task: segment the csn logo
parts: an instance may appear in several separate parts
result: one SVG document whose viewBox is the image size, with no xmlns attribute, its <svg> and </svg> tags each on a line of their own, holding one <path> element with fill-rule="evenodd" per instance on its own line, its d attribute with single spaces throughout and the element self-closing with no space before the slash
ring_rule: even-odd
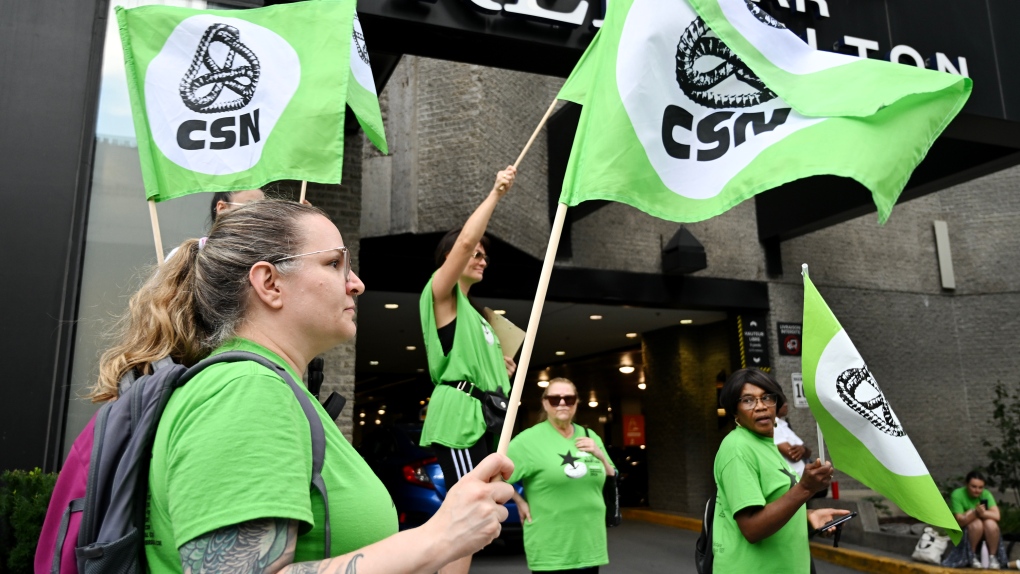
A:
<svg viewBox="0 0 1020 574">
<path fill-rule="evenodd" d="M 746 140 L 748 127 L 756 135 L 773 130 L 787 121 L 791 108 L 775 108 L 768 120 L 763 111 L 736 113 L 738 109 L 756 107 L 777 97 L 718 37 L 711 36 L 703 20 L 698 16 L 686 28 L 678 43 L 676 53 L 676 82 L 690 100 L 706 108 L 718 110 L 705 116 L 694 127 L 695 115 L 679 105 L 667 105 L 662 116 L 662 143 L 667 155 L 677 159 L 691 159 L 691 145 L 676 141 L 673 135 L 675 127 L 696 133 L 698 141 L 711 147 L 697 150 L 696 161 L 711 161 L 721 158 L 732 147 L 741 146 Z M 748 8 L 761 23 L 777 28 L 785 27 L 750 1 L 746 0 Z M 731 84 L 729 90 L 717 89 L 727 81 Z M 738 81 L 745 89 L 734 89 Z"/>
<path fill-rule="evenodd" d="M 145 78 L 145 102 L 152 139 L 166 158 L 185 169 L 211 175 L 228 175 L 251 169 L 259 162 L 266 142 L 296 92 L 301 79 L 301 65 L 295 49 L 277 33 L 246 20 L 209 14 L 188 17 L 177 25 L 147 68 Z"/>
</svg>

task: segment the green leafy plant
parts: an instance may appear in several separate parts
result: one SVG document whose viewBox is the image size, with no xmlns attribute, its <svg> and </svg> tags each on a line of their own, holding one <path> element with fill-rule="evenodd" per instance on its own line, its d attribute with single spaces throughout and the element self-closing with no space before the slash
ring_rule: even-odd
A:
<svg viewBox="0 0 1020 574">
<path fill-rule="evenodd" d="M 56 473 L 45 473 L 37 468 L 31 471 L 17 470 L 5 471 L 0 477 L 0 574 L 19 574 L 32 572 L 33 563 L 36 545 L 40 535 L 47 508 L 57 477 Z"/>
<path fill-rule="evenodd" d="M 999 506 L 1001 519 L 999 523 L 1002 533 L 1020 534 L 1020 506 L 1014 505 L 1004 501 Z"/>
<path fill-rule="evenodd" d="M 990 461 L 986 468 L 988 483 L 999 488 L 1004 495 L 1011 490 L 1017 504 L 1020 504 L 1020 392 L 1011 393 L 1000 381 L 995 388 L 995 393 L 993 417 L 999 435 L 995 441 L 983 440 L 984 446 L 989 449 L 987 455 Z"/>
</svg>

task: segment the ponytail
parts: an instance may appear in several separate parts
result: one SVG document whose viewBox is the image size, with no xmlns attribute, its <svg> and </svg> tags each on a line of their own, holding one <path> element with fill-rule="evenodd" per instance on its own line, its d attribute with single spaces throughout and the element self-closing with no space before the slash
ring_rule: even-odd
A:
<svg viewBox="0 0 1020 574">
<path fill-rule="evenodd" d="M 190 366 L 208 354 L 210 349 L 203 348 L 202 341 L 206 338 L 197 323 L 193 287 L 195 262 L 199 248 L 199 240 L 190 239 L 181 244 L 176 253 L 154 272 L 129 301 L 128 311 L 122 315 L 114 327 L 116 343 L 101 356 L 99 378 L 87 396 L 94 402 L 106 402 L 118 398 L 118 383 L 130 370 L 142 375 L 151 372 L 150 364 L 165 357 Z"/>
</svg>

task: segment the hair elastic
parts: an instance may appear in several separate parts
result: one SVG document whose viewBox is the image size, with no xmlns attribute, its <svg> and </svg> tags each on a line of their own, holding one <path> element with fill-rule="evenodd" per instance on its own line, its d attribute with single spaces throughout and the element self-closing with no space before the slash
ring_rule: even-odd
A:
<svg viewBox="0 0 1020 574">
<path fill-rule="evenodd" d="M 209 237 L 201 237 L 198 241 L 198 248 L 199 250 L 203 249 L 205 245 L 208 238 Z"/>
</svg>

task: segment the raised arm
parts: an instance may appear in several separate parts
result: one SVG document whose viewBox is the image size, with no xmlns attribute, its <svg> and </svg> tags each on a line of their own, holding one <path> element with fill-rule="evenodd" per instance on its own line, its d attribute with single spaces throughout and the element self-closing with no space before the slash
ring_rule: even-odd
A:
<svg viewBox="0 0 1020 574">
<path fill-rule="evenodd" d="M 444 326 L 456 317 L 456 301 L 453 290 L 480 240 L 484 234 L 492 214 L 497 204 L 513 185 L 516 174 L 516 168 L 510 166 L 498 173 L 492 189 L 484 201 L 479 205 L 466 222 L 445 261 L 433 277 L 432 284 L 434 309 L 437 326 Z"/>
<path fill-rule="evenodd" d="M 497 454 L 486 458 L 455 485 L 438 511 L 426 524 L 418 528 L 401 532 L 366 547 L 327 560 L 293 563 L 298 529 L 298 521 L 269 518 L 250 521 L 216 530 L 185 543 L 179 550 L 184 574 L 210 573 L 243 574 L 375 574 L 431 574 L 447 563 L 480 550 L 499 535 L 501 522 L 508 516 L 503 504 L 512 497 L 513 487 L 498 478 L 510 478 L 513 466 L 509 459 Z"/>
</svg>

